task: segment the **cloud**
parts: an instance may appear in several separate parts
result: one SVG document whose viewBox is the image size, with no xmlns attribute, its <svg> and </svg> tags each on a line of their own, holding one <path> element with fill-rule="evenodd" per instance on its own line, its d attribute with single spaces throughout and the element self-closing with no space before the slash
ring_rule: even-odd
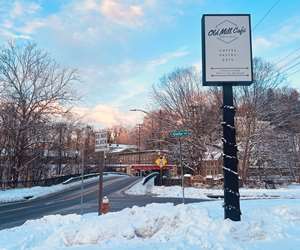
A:
<svg viewBox="0 0 300 250">
<path fill-rule="evenodd" d="M 83 1 L 75 1 L 68 7 L 74 10 L 84 18 L 92 15 L 104 18 L 108 24 L 115 24 L 126 27 L 130 28 L 134 28 L 142 26 L 145 22 L 144 17 L 145 19 L 145 7 L 148 6 L 147 1 L 143 1 L 139 4 L 132 4 L 128 1 L 116 0 L 101 0 L 103 1 L 95 0 L 85 0 Z"/>
<path fill-rule="evenodd" d="M 179 60 L 189 54 L 186 47 L 160 54 L 154 54 L 158 51 L 145 55 L 137 55 L 132 45 L 140 34 L 133 29 L 153 30 L 157 29 L 159 25 L 165 24 L 164 18 L 174 14 L 174 8 L 170 9 L 168 4 L 157 0 L 80 0 L 64 1 L 54 12 L 48 12 L 47 7 L 43 5 L 44 1 L 38 1 L 42 6 L 35 5 L 30 1 L 21 0 L 9 5 L 6 17 L 0 16 L 0 36 L 27 39 L 34 39 L 41 47 L 50 52 L 57 61 L 68 67 L 79 68 L 82 82 L 74 87 L 84 99 L 85 106 L 76 108 L 89 119 L 97 123 L 109 124 L 118 123 L 123 120 L 127 123 L 136 122 L 135 115 L 123 113 L 117 108 L 110 108 L 117 106 L 125 108 L 131 106 L 137 108 L 144 108 L 148 103 L 149 92 L 152 85 L 157 79 L 163 70 L 176 64 Z M 105 114 L 105 119 L 101 121 L 101 112 Z M 14 18 L 10 17 L 10 13 L 14 13 Z M 40 11 L 43 7 L 46 11 Z M 91 109 L 86 106 L 94 106 Z M 132 118 L 128 121 L 127 117 Z"/>
<path fill-rule="evenodd" d="M 40 5 L 34 2 L 28 2 L 24 3 L 20 1 L 15 1 L 13 4 L 10 14 L 10 17 L 13 19 L 18 18 L 25 15 L 32 14 L 36 13 L 40 8 Z"/>
<path fill-rule="evenodd" d="M 32 20 L 34 21 L 27 22 L 23 27 L 17 28 L 18 31 L 25 34 L 31 34 L 33 33 L 38 29 L 46 25 L 47 24 L 43 21 L 39 20 Z"/>
<path fill-rule="evenodd" d="M 33 37 L 29 36 L 44 25 L 42 19 L 35 18 L 39 15 L 39 11 L 41 8 L 41 6 L 35 2 L 31 1 L 7 1 L 4 3 L 0 3 L 0 37 L 4 37 L 4 39 L 30 39 Z"/>
<path fill-rule="evenodd" d="M 258 37 L 254 39 L 253 44 L 253 48 L 256 52 L 258 51 L 262 51 L 266 49 L 269 49 L 275 46 L 275 44 L 271 42 L 271 41 L 266 38 L 262 37 Z"/>
<path fill-rule="evenodd" d="M 123 1 L 115 0 L 103 0 L 100 6 L 100 11 L 103 16 L 115 23 L 131 27 L 141 26 L 143 25 L 143 21 L 142 19 L 144 15 L 144 11 L 142 5 L 137 5 L 131 4 L 133 5 L 126 4 L 125 5 Z"/>
<path fill-rule="evenodd" d="M 10 16 L 13 18 L 15 18 L 22 15 L 23 13 L 23 7 L 21 3 L 19 2 L 15 2 L 14 5 L 13 10 L 12 8 Z"/>
<path fill-rule="evenodd" d="M 188 49 L 184 47 L 175 51 L 166 53 L 161 55 L 161 56 L 155 59 L 149 61 L 148 64 L 148 68 L 150 69 L 166 64 L 174 59 L 176 59 L 184 57 L 188 55 L 190 53 L 186 50 Z"/>
<path fill-rule="evenodd" d="M 97 10 L 99 8 L 99 4 L 98 1 L 94 0 L 87 0 L 83 1 L 80 1 L 79 6 L 78 4 L 78 8 L 79 10 L 88 11 Z"/>
<path fill-rule="evenodd" d="M 31 38 L 30 36 L 21 34 L 18 34 L 5 29 L 1 29 L 0 27 L 0 37 L 4 37 L 7 40 L 21 39 L 26 40 L 30 40 Z"/>
<path fill-rule="evenodd" d="M 299 16 L 290 18 L 277 26 L 273 26 L 271 29 L 264 31 L 265 36 L 256 36 L 253 40 L 253 48 L 255 53 L 265 53 L 267 49 L 269 53 L 273 49 L 277 49 L 276 53 L 278 53 L 278 48 L 284 48 L 288 46 L 293 46 L 294 44 L 299 42 L 300 38 L 300 20 Z"/>
<path fill-rule="evenodd" d="M 74 113 L 82 117 L 82 120 L 97 127 L 111 127 L 115 125 L 130 126 L 134 126 L 138 120 L 142 120 L 142 115 L 138 112 L 121 112 L 118 108 L 107 105 L 99 104 L 91 108 L 85 107 L 75 107 L 73 110 Z"/>
<path fill-rule="evenodd" d="M 192 67 L 198 72 L 202 72 L 202 61 L 198 61 L 194 63 L 193 63 Z"/>
</svg>

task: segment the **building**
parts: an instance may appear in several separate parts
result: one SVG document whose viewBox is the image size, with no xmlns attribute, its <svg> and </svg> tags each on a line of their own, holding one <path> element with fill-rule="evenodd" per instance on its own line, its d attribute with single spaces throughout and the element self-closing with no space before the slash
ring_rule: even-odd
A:
<svg viewBox="0 0 300 250">
<path fill-rule="evenodd" d="M 161 168 L 154 162 L 159 158 L 163 156 L 167 158 L 168 151 L 164 150 L 140 150 L 134 145 L 126 145 L 118 144 L 120 145 L 113 144 L 109 146 L 109 150 L 106 155 L 106 168 L 117 171 L 121 171 L 133 175 L 145 175 L 151 172 L 156 171 L 160 171 Z M 166 174 L 175 174 L 177 167 L 173 164 L 169 162 L 163 167 L 163 172 Z"/>
</svg>

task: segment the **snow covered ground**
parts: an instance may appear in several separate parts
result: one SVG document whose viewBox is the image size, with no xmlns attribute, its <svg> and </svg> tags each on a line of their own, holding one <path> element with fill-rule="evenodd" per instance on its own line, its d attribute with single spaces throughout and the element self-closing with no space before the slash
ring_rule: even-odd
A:
<svg viewBox="0 0 300 250">
<path fill-rule="evenodd" d="M 57 192 L 62 190 L 68 188 L 78 185 L 82 182 L 79 180 L 80 181 L 70 183 L 68 184 L 62 184 L 54 185 L 46 187 L 37 186 L 29 188 L 20 188 L 4 190 L 0 190 L 0 203 L 19 201 L 25 200 L 25 197 L 30 197 L 35 198 Z M 92 182 L 97 180 L 100 178 L 98 177 L 92 177 L 94 178 L 86 179 L 85 178 L 84 183 Z M 105 175 L 104 178 L 106 178 L 109 176 L 113 176 L 113 174 L 108 174 L 110 175 Z"/>
<path fill-rule="evenodd" d="M 223 220 L 222 201 L 214 201 L 175 206 L 169 203 L 165 204 L 151 204 L 144 207 L 136 207 L 125 209 L 119 212 L 109 213 L 100 217 L 94 213 L 82 215 L 73 214 L 64 216 L 58 215 L 46 216 L 38 220 L 28 221 L 22 226 L 0 231 L 0 250 L 65 250 L 92 250 L 107 249 L 126 250 L 130 249 L 137 250 L 152 250 L 156 249 L 189 250 L 213 249 L 220 250 L 280 250 L 284 249 L 295 250 L 300 250 L 300 200 L 276 199 L 278 200 L 242 200 L 241 205 L 243 214 L 241 222 L 233 222 L 229 220 Z"/>
<path fill-rule="evenodd" d="M 300 185 L 291 185 L 285 188 L 271 189 L 266 189 L 240 188 L 241 199 L 247 199 L 260 198 L 264 199 L 269 198 L 300 198 Z M 171 186 L 167 187 L 165 186 L 154 186 L 153 183 L 142 185 L 142 182 L 139 182 L 126 191 L 127 194 L 136 195 L 152 194 L 161 197 L 182 197 L 182 188 L 179 186 Z M 214 196 L 223 195 L 223 189 L 218 189 L 200 188 L 187 187 L 185 190 L 185 198 L 191 198 L 208 199 L 208 194 L 209 196 L 213 195 Z"/>
</svg>

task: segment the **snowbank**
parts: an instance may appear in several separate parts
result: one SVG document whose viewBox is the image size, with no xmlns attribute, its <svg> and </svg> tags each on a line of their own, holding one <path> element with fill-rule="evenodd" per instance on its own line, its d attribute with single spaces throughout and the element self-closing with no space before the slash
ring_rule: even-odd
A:
<svg viewBox="0 0 300 250">
<path fill-rule="evenodd" d="M 4 190 L 0 190 L 0 203 L 19 201 L 25 200 L 25 197 L 30 197 L 35 198 L 57 192 L 62 190 L 68 188 L 78 185 L 82 182 L 79 180 L 80 181 L 69 183 L 71 184 L 61 184 L 49 186 L 41 187 L 42 186 L 37 186 L 29 188 L 20 188 Z M 100 178 L 98 177 L 92 177 L 94 178 L 86 179 L 85 178 L 84 183 L 88 183 L 91 182 L 96 181 Z M 106 178 L 110 176 L 115 176 L 112 174 L 108 174 L 110 175 L 105 175 L 104 178 Z"/>
<path fill-rule="evenodd" d="M 295 250 L 300 249 L 300 200 L 249 200 L 240 202 L 244 214 L 241 222 L 233 222 L 229 220 L 223 220 L 223 211 L 221 201 L 216 201 L 185 205 L 159 204 L 151 204 L 144 207 L 136 207 L 98 217 L 95 213 L 82 215 L 51 215 L 38 220 L 30 221 L 19 227 L 0 231 L 0 250 L 27 250 L 31 249 L 38 250 L 73 250 L 116 249 L 120 250 L 135 249 L 151 250 L 156 249 L 180 249 L 184 250 L 195 249 L 240 250 L 258 250 L 265 249 L 280 250 L 284 249 Z"/>
<path fill-rule="evenodd" d="M 295 198 L 300 199 L 300 190 L 299 185 L 291 185 L 287 188 L 271 189 L 258 189 L 240 188 L 241 199 L 250 199 L 257 198 L 255 199 L 278 198 Z M 139 182 L 125 192 L 131 195 L 141 195 L 150 194 L 155 195 L 159 197 L 182 197 L 182 190 L 181 186 L 156 186 L 152 185 L 150 189 L 148 186 L 146 193 L 145 186 L 142 185 L 142 182 Z M 185 198 L 191 198 L 208 199 L 208 196 L 219 196 L 223 195 L 223 189 L 196 188 L 190 187 L 185 187 Z"/>
</svg>

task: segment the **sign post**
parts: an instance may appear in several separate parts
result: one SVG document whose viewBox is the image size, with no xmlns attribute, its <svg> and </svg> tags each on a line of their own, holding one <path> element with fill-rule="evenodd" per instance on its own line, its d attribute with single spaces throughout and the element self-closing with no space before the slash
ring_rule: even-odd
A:
<svg viewBox="0 0 300 250">
<path fill-rule="evenodd" d="M 185 202 L 184 183 L 184 174 L 182 158 L 182 150 L 181 137 L 186 137 L 191 135 L 191 131 L 185 130 L 174 130 L 169 133 L 169 136 L 173 138 L 178 138 L 179 140 L 180 159 L 181 173 L 182 192 L 182 199 L 183 205 Z"/>
<path fill-rule="evenodd" d="M 203 15 L 202 20 L 202 73 L 204 86 L 223 86 L 223 120 L 222 124 L 223 128 L 223 158 L 224 190 L 224 219 L 228 218 L 234 221 L 241 221 L 238 167 L 238 163 L 235 126 L 234 122 L 235 110 L 233 103 L 233 86 L 244 85 L 250 85 L 253 80 L 252 53 L 251 37 L 250 14 L 216 15 Z"/>
<path fill-rule="evenodd" d="M 105 152 L 108 151 L 108 134 L 107 130 L 103 130 L 99 132 L 96 132 L 95 135 L 95 152 L 99 152 L 101 153 L 100 158 L 101 163 L 99 167 L 99 183 L 98 202 L 98 215 L 101 215 L 101 211 L 103 196 L 103 172 L 105 165 Z"/>
</svg>

